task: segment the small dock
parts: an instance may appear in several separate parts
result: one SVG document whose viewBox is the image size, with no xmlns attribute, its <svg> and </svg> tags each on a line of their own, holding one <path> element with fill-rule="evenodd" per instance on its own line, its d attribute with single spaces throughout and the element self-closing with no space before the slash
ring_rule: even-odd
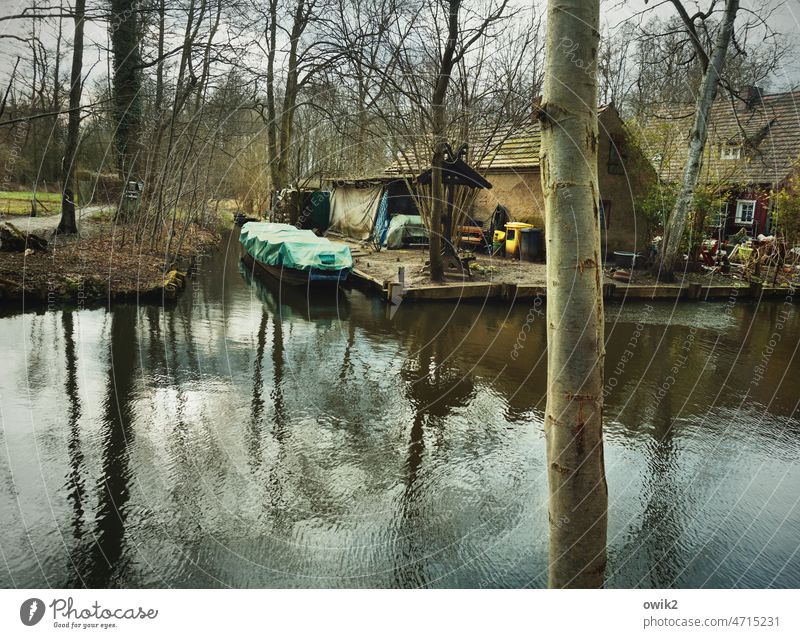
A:
<svg viewBox="0 0 800 638">
<path fill-rule="evenodd" d="M 433 284 L 422 270 L 427 253 L 418 249 L 388 250 L 373 252 L 354 242 L 349 242 L 354 260 L 354 269 L 350 278 L 350 285 L 392 303 L 409 302 L 490 302 L 512 303 L 520 299 L 547 298 L 545 263 L 523 262 L 499 257 L 479 256 L 472 268 L 472 279 L 461 273 L 449 274 L 443 284 Z M 603 297 L 610 302 L 693 301 L 740 299 L 793 298 L 795 289 L 785 286 L 773 286 L 765 284 L 752 284 L 729 277 L 699 273 L 688 273 L 686 282 L 673 284 L 636 283 L 638 271 L 634 271 L 634 283 L 624 283 L 611 279 L 606 272 L 603 287 Z M 647 273 L 642 272 L 642 279 L 650 278 Z"/>
</svg>

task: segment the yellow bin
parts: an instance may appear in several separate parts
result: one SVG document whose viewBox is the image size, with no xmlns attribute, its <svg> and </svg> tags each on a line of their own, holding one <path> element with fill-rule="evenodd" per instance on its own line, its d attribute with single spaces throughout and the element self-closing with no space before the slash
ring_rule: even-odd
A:
<svg viewBox="0 0 800 638">
<path fill-rule="evenodd" d="M 505 239 L 506 243 L 505 248 L 506 256 L 520 258 L 520 230 L 524 228 L 534 228 L 533 224 L 518 222 L 509 222 L 505 224 L 506 231 L 506 235 Z"/>
</svg>

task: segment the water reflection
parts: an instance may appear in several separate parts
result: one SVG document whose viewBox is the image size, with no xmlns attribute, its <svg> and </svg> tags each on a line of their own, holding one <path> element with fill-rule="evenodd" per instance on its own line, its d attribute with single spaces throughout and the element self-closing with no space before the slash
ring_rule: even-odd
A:
<svg viewBox="0 0 800 638">
<path fill-rule="evenodd" d="M 129 306 L 116 307 L 112 316 L 109 340 L 109 362 L 103 420 L 101 474 L 96 486 L 97 504 L 92 534 L 84 538 L 85 547 L 76 551 L 76 579 L 69 585 L 97 588 L 123 584 L 127 560 L 123 551 L 126 545 L 127 504 L 129 500 L 131 473 L 128 450 L 134 435 L 130 405 L 134 386 L 137 348 L 136 333 L 136 308 Z"/>
<path fill-rule="evenodd" d="M 547 496 L 542 425 L 546 377 L 544 317 L 533 299 L 514 308 L 459 305 L 402 306 L 395 312 L 355 291 L 331 291 L 311 303 L 309 293 L 254 276 L 231 250 L 221 250 L 201 265 L 198 278 L 175 306 L 16 315 L 0 319 L 0 342 L 8 362 L 0 377 L 4 427 L 0 435 L 10 455 L 0 462 L 0 539 L 6 561 L 0 584 L 20 586 L 472 586 L 543 586 L 546 569 Z M 783 320 L 781 305 L 735 303 L 645 308 L 627 305 L 608 309 L 606 436 L 611 505 L 610 586 L 798 586 L 800 561 L 795 551 L 800 528 L 794 487 L 800 479 L 797 396 L 790 382 L 800 371 L 795 354 L 800 335 L 796 312 Z M 784 320 L 783 336 L 758 382 L 754 373 L 778 321 Z"/>
<path fill-rule="evenodd" d="M 67 497 L 72 504 L 74 511 L 74 516 L 72 525 L 74 538 L 80 541 L 83 535 L 84 513 L 83 503 L 85 491 L 84 472 L 85 474 L 84 458 L 81 446 L 81 434 L 79 426 L 82 411 L 80 398 L 78 390 L 77 361 L 75 348 L 74 327 L 74 317 L 72 311 L 65 311 L 61 313 L 66 364 L 66 378 L 65 389 L 68 401 L 67 421 L 69 434 L 68 443 L 69 472 L 66 483 Z"/>
</svg>

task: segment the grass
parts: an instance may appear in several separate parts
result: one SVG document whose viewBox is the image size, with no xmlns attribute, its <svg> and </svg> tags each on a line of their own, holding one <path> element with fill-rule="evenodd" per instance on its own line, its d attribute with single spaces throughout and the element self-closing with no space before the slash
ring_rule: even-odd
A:
<svg viewBox="0 0 800 638">
<path fill-rule="evenodd" d="M 0 191 L 0 214 L 17 215 L 29 215 L 31 210 L 31 204 L 33 196 L 33 191 Z M 60 209 L 60 205 L 61 197 L 60 193 L 42 192 L 37 192 L 36 197 L 39 203 L 44 205 L 45 209 L 37 205 L 37 214 L 48 215 L 58 213 Z"/>
<path fill-rule="evenodd" d="M 33 195 L 33 191 L 0 191 L 0 199 L 21 200 L 30 201 Z M 54 202 L 60 202 L 61 198 L 60 193 L 45 192 L 39 191 L 36 198 L 43 202 L 53 201 Z"/>
</svg>

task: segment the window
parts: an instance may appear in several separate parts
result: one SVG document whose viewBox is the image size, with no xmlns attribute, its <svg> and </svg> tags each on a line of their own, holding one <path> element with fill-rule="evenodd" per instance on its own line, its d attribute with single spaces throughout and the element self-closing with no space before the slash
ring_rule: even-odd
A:
<svg viewBox="0 0 800 638">
<path fill-rule="evenodd" d="M 626 158 L 624 144 L 624 135 L 616 134 L 612 134 L 608 137 L 610 138 L 608 164 L 607 168 L 609 174 L 613 174 L 620 175 L 624 174 L 624 162 Z"/>
<path fill-rule="evenodd" d="M 756 203 L 756 200 L 737 200 L 735 222 L 738 224 L 752 225 L 753 221 Z"/>
<path fill-rule="evenodd" d="M 608 200 L 601 200 L 600 203 L 599 214 L 600 212 L 600 225 L 601 231 L 607 228 L 610 224 L 611 202 Z"/>
<path fill-rule="evenodd" d="M 737 160 L 741 158 L 741 146 L 737 145 L 730 144 L 726 144 L 721 146 L 721 160 Z"/>
</svg>

